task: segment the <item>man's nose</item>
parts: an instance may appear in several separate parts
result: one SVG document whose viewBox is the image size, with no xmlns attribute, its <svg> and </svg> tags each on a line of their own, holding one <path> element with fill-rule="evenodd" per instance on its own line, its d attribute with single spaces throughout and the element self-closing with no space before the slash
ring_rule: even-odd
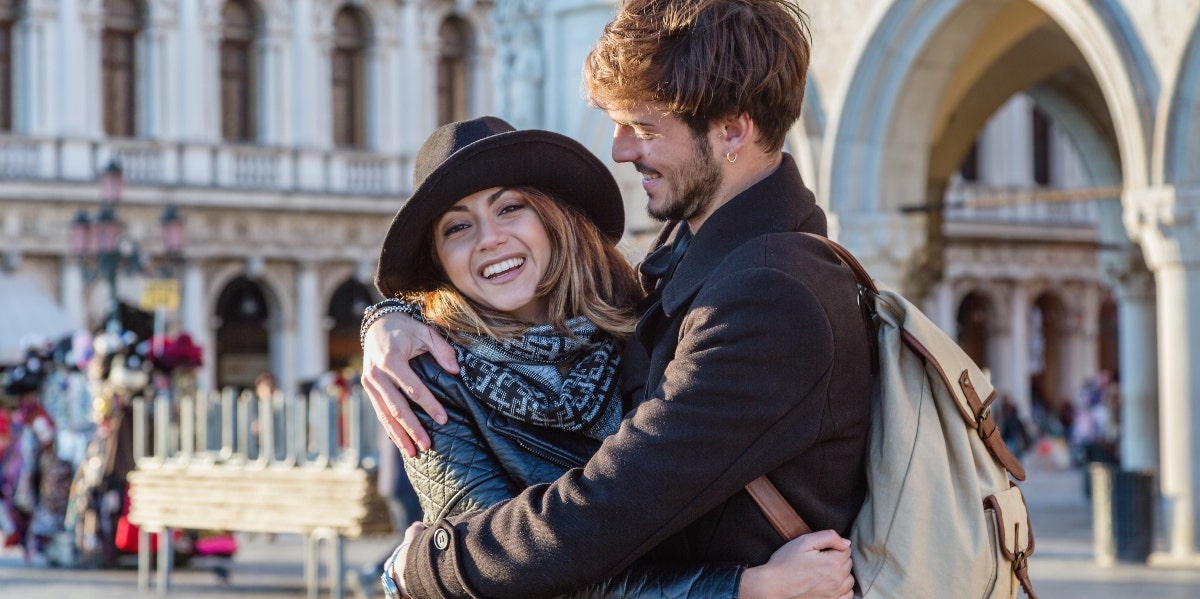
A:
<svg viewBox="0 0 1200 599">
<path fill-rule="evenodd" d="M 632 162 L 636 161 L 638 154 L 631 127 L 620 125 L 615 127 L 612 143 L 612 157 L 615 162 L 622 163 Z"/>
</svg>

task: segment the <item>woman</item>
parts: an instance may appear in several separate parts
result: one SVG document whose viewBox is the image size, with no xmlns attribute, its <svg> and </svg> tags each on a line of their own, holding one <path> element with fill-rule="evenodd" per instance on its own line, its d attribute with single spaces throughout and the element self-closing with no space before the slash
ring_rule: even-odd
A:
<svg viewBox="0 0 1200 599">
<path fill-rule="evenodd" d="M 442 331 L 453 344 L 461 371 L 458 378 L 444 373 L 429 355 L 414 359 L 413 367 L 446 408 L 448 424 L 424 422 L 433 439 L 434 448 L 404 462 L 428 523 L 484 507 L 513 496 L 527 486 L 554 481 L 568 469 L 583 466 L 605 437 L 618 429 L 623 411 L 616 383 L 621 348 L 634 329 L 641 292 L 632 268 L 615 247 L 623 232 L 623 207 L 617 186 L 606 167 L 578 143 L 553 132 L 515 129 L 499 119 L 487 117 L 441 127 L 421 147 L 415 167 L 416 190 L 396 215 L 384 242 L 376 284 L 388 299 L 371 308 L 362 328 L 388 312 L 402 311 L 423 319 Z M 618 576 L 578 592 L 576 596 L 737 596 L 741 566 L 669 564 L 646 557 Z M 394 587 L 389 566 L 382 581 L 389 592 Z"/>
</svg>

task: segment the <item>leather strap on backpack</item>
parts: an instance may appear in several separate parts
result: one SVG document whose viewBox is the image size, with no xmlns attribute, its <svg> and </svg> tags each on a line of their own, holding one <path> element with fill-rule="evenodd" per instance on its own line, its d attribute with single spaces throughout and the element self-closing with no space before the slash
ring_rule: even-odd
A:
<svg viewBox="0 0 1200 599">
<path fill-rule="evenodd" d="M 746 490 L 777 531 L 786 542 L 803 535 L 813 531 L 792 507 L 764 474 L 746 485 Z"/>
</svg>

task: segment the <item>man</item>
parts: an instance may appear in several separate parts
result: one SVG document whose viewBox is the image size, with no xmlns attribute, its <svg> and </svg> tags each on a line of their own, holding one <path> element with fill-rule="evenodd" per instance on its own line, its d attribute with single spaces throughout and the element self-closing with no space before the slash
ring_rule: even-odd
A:
<svg viewBox="0 0 1200 599">
<path fill-rule="evenodd" d="M 414 597 L 525 597 L 553 595 L 614 574 L 648 552 L 658 558 L 758 564 L 764 562 L 783 542 L 742 487 L 765 472 L 811 527 L 846 535 L 865 495 L 864 459 L 871 385 L 868 326 L 859 312 L 852 274 L 817 240 L 793 232 L 826 233 L 825 217 L 782 148 L 785 135 L 800 114 L 809 53 L 804 17 L 790 0 L 629 0 L 610 23 L 585 64 L 589 102 L 607 111 L 616 124 L 612 150 L 615 161 L 630 163 L 642 174 L 650 215 L 668 222 L 640 271 L 650 295 L 622 363 L 623 395 L 629 412 L 619 432 L 608 438 L 586 467 L 487 510 L 436 524 L 432 530 L 410 529 L 393 570 Z M 408 455 L 429 443 L 399 389 L 441 423 L 445 415 L 405 362 L 427 350 L 450 372 L 457 372 L 452 353 L 432 331 L 400 314 L 367 319 L 364 382 L 390 435 Z M 849 542 L 826 538 L 812 546 L 808 585 L 777 596 L 850 596 L 850 579 L 824 580 L 818 558 L 843 557 Z M 733 587 L 742 597 L 763 596 L 762 580 L 745 576 Z"/>
</svg>

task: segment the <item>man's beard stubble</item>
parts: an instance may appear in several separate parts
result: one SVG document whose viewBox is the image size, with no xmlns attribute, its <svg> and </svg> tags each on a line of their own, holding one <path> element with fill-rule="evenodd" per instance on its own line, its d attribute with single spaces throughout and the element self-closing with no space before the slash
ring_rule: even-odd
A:
<svg viewBox="0 0 1200 599">
<path fill-rule="evenodd" d="M 687 220 L 705 213 L 715 200 L 717 191 L 722 181 L 722 175 L 719 166 L 711 156 L 711 145 L 704 134 L 694 136 L 693 154 L 691 160 L 677 173 L 678 179 L 670 186 L 672 201 L 658 209 L 648 208 L 649 216 L 661 222 Z M 675 189 L 676 183 L 680 188 Z"/>
</svg>

